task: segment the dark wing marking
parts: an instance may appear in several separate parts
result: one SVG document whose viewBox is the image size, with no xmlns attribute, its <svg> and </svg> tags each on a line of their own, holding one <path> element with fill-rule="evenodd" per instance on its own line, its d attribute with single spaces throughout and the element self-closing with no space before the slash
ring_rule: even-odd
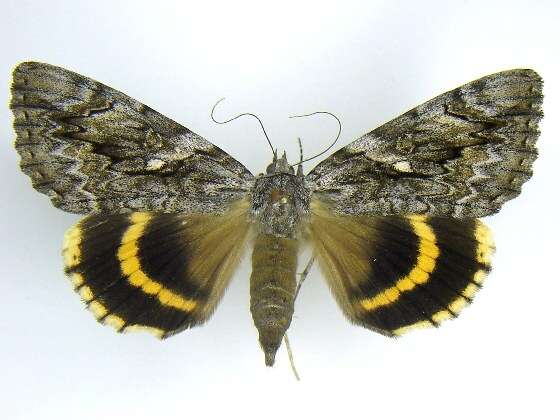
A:
<svg viewBox="0 0 560 420">
<path fill-rule="evenodd" d="M 66 233 L 63 253 L 65 268 L 76 290 L 100 322 L 113 326 L 120 332 L 128 331 L 140 328 L 147 329 L 159 337 L 163 338 L 204 322 L 211 316 L 223 293 L 242 254 L 249 227 L 247 220 L 248 203 L 242 200 L 222 215 L 197 215 L 139 212 L 109 215 L 100 214 L 86 217 Z"/>
<path fill-rule="evenodd" d="M 91 79 L 61 68 L 42 63 L 26 62 L 15 67 L 13 78 L 11 107 L 15 118 L 14 125 L 17 136 L 15 146 L 21 157 L 21 169 L 32 178 L 34 188 L 50 197 L 55 206 L 73 213 L 117 212 L 123 209 L 170 212 L 223 212 L 232 201 L 243 198 L 253 177 L 246 168 L 226 153 L 203 138 L 128 96 Z"/>
<path fill-rule="evenodd" d="M 535 143 L 539 134 L 538 123 L 542 116 L 542 79 L 532 70 L 517 69 L 489 75 L 432 99 L 376 129 L 338 151 L 315 167 L 306 178 L 313 187 L 318 198 L 329 202 L 332 209 L 339 214 L 357 214 L 388 215 L 409 213 L 461 217 L 480 217 L 496 213 L 505 202 L 517 196 L 522 186 L 532 175 L 532 164 L 537 156 Z"/>
<path fill-rule="evenodd" d="M 336 216 L 318 202 L 313 203 L 310 227 L 310 236 L 321 268 L 336 299 L 346 316 L 353 322 L 386 335 L 400 335 L 413 328 L 437 326 L 446 319 L 453 318 L 472 300 L 490 269 L 490 262 L 494 247 L 489 230 L 478 219 L 457 219 L 419 215 L 379 217 L 375 216 Z"/>
</svg>

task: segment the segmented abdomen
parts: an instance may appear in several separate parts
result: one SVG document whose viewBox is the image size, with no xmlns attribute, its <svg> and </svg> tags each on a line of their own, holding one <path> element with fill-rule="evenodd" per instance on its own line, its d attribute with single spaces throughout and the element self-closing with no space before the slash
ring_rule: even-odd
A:
<svg viewBox="0 0 560 420">
<path fill-rule="evenodd" d="M 297 240 L 266 234 L 259 234 L 256 239 L 252 256 L 252 272 L 250 280 L 251 311 L 255 325 L 259 332 L 259 340 L 265 354 L 265 361 L 268 366 L 273 365 L 276 352 L 282 341 L 283 337 L 291 322 L 294 309 L 294 301 L 296 286 L 297 252 Z"/>
</svg>

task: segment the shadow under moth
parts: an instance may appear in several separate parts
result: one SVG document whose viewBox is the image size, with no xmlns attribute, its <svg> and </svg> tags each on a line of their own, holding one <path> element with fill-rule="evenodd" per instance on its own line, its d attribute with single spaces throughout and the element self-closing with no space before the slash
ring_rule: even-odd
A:
<svg viewBox="0 0 560 420">
<path fill-rule="evenodd" d="M 235 159 L 200 136 L 133 99 L 101 83 L 59 67 L 27 61 L 14 69 L 11 104 L 22 171 L 30 177 L 35 189 L 49 196 L 56 208 L 86 216 L 66 232 L 63 248 L 64 267 L 73 285 L 97 320 L 122 332 L 145 328 L 162 339 L 209 320 L 223 294 L 248 243 L 252 244 L 252 273 L 250 279 L 250 308 L 267 365 L 271 365 L 292 318 L 296 289 L 298 250 L 309 245 L 343 314 L 352 322 L 388 336 L 398 336 L 413 328 L 435 326 L 456 315 L 472 300 L 489 271 L 494 246 L 489 230 L 478 218 L 498 212 L 503 203 L 517 196 L 532 172 L 542 101 L 542 80 L 533 70 L 515 69 L 486 76 L 430 100 L 341 148 L 304 176 L 301 164 L 289 165 L 285 156 L 275 157 L 264 173 L 254 176 Z"/>
</svg>

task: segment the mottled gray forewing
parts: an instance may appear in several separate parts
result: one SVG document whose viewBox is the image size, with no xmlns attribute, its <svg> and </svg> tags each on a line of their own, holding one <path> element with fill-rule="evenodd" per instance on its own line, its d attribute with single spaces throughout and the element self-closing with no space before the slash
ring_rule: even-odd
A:
<svg viewBox="0 0 560 420">
<path fill-rule="evenodd" d="M 14 125 L 17 136 L 15 146 L 21 157 L 21 169 L 32 178 L 33 185 L 37 190 L 48 195 L 55 206 L 73 213 L 118 212 L 126 209 L 171 212 L 221 213 L 232 201 L 245 197 L 253 177 L 246 168 L 226 153 L 191 131 L 122 93 L 93 80 L 62 68 L 42 63 L 26 62 L 15 67 L 13 78 L 11 108 L 15 116 Z"/>
<path fill-rule="evenodd" d="M 332 210 L 340 214 L 370 214 L 385 215 L 409 213 L 462 217 L 480 217 L 496 213 L 505 202 L 517 196 L 522 186 L 532 175 L 531 165 L 537 156 L 535 143 L 539 134 L 538 123 L 542 116 L 542 79 L 533 70 L 517 69 L 489 75 L 432 99 L 365 135 L 338 151 L 315 167 L 306 178 L 312 187 L 317 198 L 330 204 Z"/>
</svg>

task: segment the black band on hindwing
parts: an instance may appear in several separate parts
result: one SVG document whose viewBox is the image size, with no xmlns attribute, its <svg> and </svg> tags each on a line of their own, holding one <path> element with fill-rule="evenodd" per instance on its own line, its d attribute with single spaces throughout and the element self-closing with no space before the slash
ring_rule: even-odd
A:
<svg viewBox="0 0 560 420">
<path fill-rule="evenodd" d="M 368 298 L 358 300 L 365 310 L 364 317 L 364 325 L 394 333 L 399 334 L 407 327 L 420 324 L 438 326 L 442 320 L 455 317 L 465 304 L 469 304 L 480 283 L 473 281 L 479 273 L 485 274 L 491 269 L 487 263 L 479 260 L 478 253 L 480 242 L 487 239 L 477 237 L 479 228 L 484 225 L 474 219 L 455 219 L 436 217 L 411 217 L 405 218 L 380 218 L 376 225 L 379 235 L 371 256 L 371 274 L 367 284 L 360 284 L 360 292 Z M 424 252 L 437 254 L 436 258 L 426 258 L 426 261 L 436 261 L 432 265 L 422 262 L 420 257 Z M 494 247 L 483 244 L 488 250 Z M 424 249 L 420 243 L 424 241 Z M 425 270 L 419 270 L 424 265 Z"/>
<path fill-rule="evenodd" d="M 182 310 L 162 303 L 156 294 L 146 293 L 142 288 L 132 284 L 124 273 L 118 255 L 125 233 L 133 225 L 130 214 L 108 216 L 98 215 L 87 217 L 74 228 L 80 230 L 80 241 L 78 246 L 80 254 L 80 263 L 66 269 L 68 274 L 79 274 L 84 282 L 76 287 L 90 307 L 103 309 L 95 315 L 100 322 L 113 318 L 112 324 L 120 331 L 135 325 L 162 330 L 158 334 L 163 336 L 171 334 L 190 322 L 190 314 Z M 140 269 L 168 289 L 182 296 L 187 290 L 186 286 L 181 290 L 181 285 L 188 284 L 185 278 L 186 271 L 185 246 L 179 242 L 177 233 L 179 222 L 168 217 L 162 217 L 161 221 L 152 224 L 157 228 L 148 229 L 149 221 L 141 237 L 136 241 L 140 263 Z M 159 221 L 159 215 L 150 220 Z M 86 287 L 88 293 L 83 293 Z"/>
<path fill-rule="evenodd" d="M 149 221 L 139 242 L 139 257 L 143 270 L 149 277 L 164 281 L 167 288 L 177 293 L 192 297 L 198 297 L 201 292 L 199 285 L 189 280 L 188 268 L 191 261 L 189 242 L 194 239 L 186 236 L 184 229 L 176 215 L 168 214 L 161 214 Z"/>
<path fill-rule="evenodd" d="M 406 275 L 415 262 L 418 250 L 418 238 L 405 218 L 389 217 L 376 219 L 375 230 L 378 236 L 375 239 L 370 258 L 371 264 L 371 281 L 360 285 L 360 291 L 367 296 L 373 295 L 392 285 L 395 280 Z"/>
</svg>

